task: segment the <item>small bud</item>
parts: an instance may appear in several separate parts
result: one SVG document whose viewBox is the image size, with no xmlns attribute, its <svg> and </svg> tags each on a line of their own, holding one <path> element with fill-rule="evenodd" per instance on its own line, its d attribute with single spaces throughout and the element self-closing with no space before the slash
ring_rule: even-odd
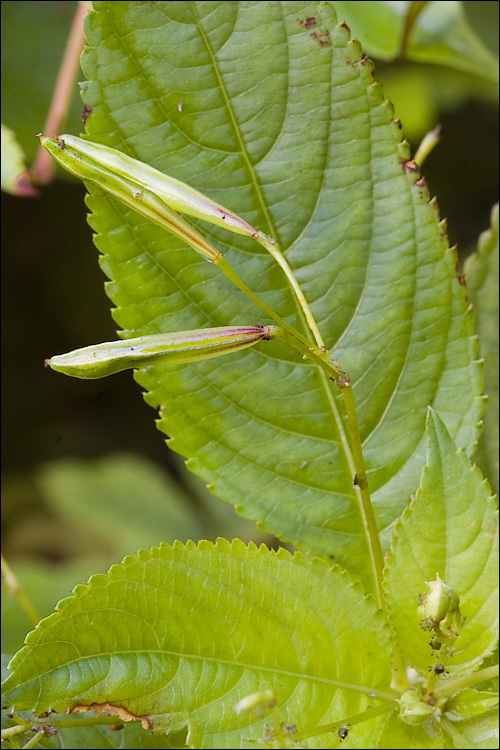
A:
<svg viewBox="0 0 500 750">
<path fill-rule="evenodd" d="M 454 641 L 461 631 L 465 622 L 465 617 L 461 614 L 459 604 L 459 597 L 453 589 L 440 579 L 437 573 L 435 581 L 425 582 L 429 589 L 429 593 L 419 594 L 417 611 L 422 629 L 432 631 L 436 634 L 437 638 L 433 642 L 439 641 L 449 643 Z"/>
<path fill-rule="evenodd" d="M 273 338 L 273 326 L 233 326 L 217 328 L 194 330 L 180 333 L 155 335 L 104 343 L 80 349 L 46 360 L 46 366 L 70 376 L 85 379 L 94 379 L 104 377 L 128 369 L 151 366 L 191 362 L 223 355 L 249 347 L 261 340 Z"/>
<path fill-rule="evenodd" d="M 401 697 L 398 701 L 400 708 L 400 717 L 407 723 L 413 725 L 417 725 L 422 723 L 434 713 L 435 709 L 423 701 L 417 690 L 408 689 Z"/>
<path fill-rule="evenodd" d="M 266 690 L 261 692 L 257 692 L 247 696 L 240 700 L 235 706 L 235 710 L 237 714 L 244 713 L 253 713 L 259 717 L 263 716 L 266 711 L 272 708 L 276 705 L 276 693 L 272 690 Z"/>
</svg>

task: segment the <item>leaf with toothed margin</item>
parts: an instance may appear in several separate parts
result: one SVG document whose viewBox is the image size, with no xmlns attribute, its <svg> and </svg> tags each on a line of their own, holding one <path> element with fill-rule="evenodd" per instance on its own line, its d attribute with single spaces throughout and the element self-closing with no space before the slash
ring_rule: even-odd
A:
<svg viewBox="0 0 500 750">
<path fill-rule="evenodd" d="M 494 490 L 498 493 L 499 487 L 499 329 L 498 325 L 499 309 L 499 205 L 495 204 L 491 216 L 491 228 L 480 235 L 478 246 L 478 252 L 469 257 L 464 266 L 465 279 L 469 297 L 474 307 L 475 329 L 479 336 L 479 351 L 485 362 L 485 391 L 488 396 L 488 405 L 484 417 L 484 432 L 479 443 L 479 453 L 474 457 L 491 483 Z"/>
<path fill-rule="evenodd" d="M 460 597 L 460 611 L 467 619 L 453 646 L 453 652 L 446 661 L 446 668 L 451 674 L 478 667 L 485 656 L 492 652 L 498 639 L 498 515 L 490 487 L 477 467 L 472 466 L 465 454 L 455 446 L 437 413 L 429 409 L 427 428 L 428 440 L 427 461 L 416 496 L 396 526 L 385 571 L 386 590 L 390 616 L 403 656 L 411 666 L 425 673 L 433 660 L 429 632 L 421 629 L 417 612 L 418 594 L 428 590 L 424 582 L 436 580 L 436 572 Z"/>
<path fill-rule="evenodd" d="M 52 708 L 59 711 L 79 705 L 111 703 L 138 717 L 156 732 L 178 731 L 188 724 L 188 745 L 196 747 L 248 747 L 243 738 L 263 738 L 267 719 L 235 712 L 234 706 L 247 695 L 267 689 L 276 691 L 282 720 L 303 729 L 363 711 L 378 700 L 367 695 L 375 692 L 378 698 L 392 698 L 389 686 L 391 655 L 389 632 L 373 603 L 346 574 L 318 559 L 311 561 L 299 553 L 294 556 L 282 549 L 277 552 L 236 541 L 219 540 L 216 545 L 208 542 L 166 545 L 126 558 L 122 564 L 113 566 L 107 575 L 96 575 L 59 604 L 57 612 L 39 623 L 9 666 L 12 673 L 3 686 L 3 700 L 17 711 L 28 707 L 38 713 Z M 367 747 L 380 730 L 383 716 L 359 726 L 358 740 Z M 331 747 L 329 734 L 318 739 L 317 747 Z"/>
<path fill-rule="evenodd" d="M 332 354 L 351 376 L 377 523 L 387 543 L 392 525 L 417 487 L 425 455 L 425 414 L 429 402 L 439 409 L 453 437 L 469 454 L 474 449 L 482 409 L 481 378 L 465 295 L 455 278 L 455 253 L 447 248 L 446 230 L 404 143 L 391 107 L 372 75 L 372 67 L 345 25 L 338 26 L 332 3 L 285 2 L 247 3 L 95 2 L 86 24 L 88 46 L 81 61 L 87 77 L 83 102 L 93 110 L 86 123 L 89 139 L 116 148 L 184 182 L 237 213 L 258 230 L 277 238 Z M 241 514 L 306 551 L 340 562 L 371 591 L 373 570 L 347 436 L 342 396 L 319 370 L 277 342 L 221 361 L 142 370 L 135 375 L 151 405 L 161 407 L 160 429 L 170 437 L 169 446 L 189 459 L 188 467 L 210 484 L 213 492 L 236 506 Z M 125 338 L 215 326 L 270 322 L 230 282 L 180 241 L 89 185 L 90 219 L 115 308 L 113 314 Z M 224 254 L 241 278 L 286 320 L 304 331 L 304 320 L 283 274 L 270 256 L 252 240 L 196 220 L 195 225 Z"/>
</svg>

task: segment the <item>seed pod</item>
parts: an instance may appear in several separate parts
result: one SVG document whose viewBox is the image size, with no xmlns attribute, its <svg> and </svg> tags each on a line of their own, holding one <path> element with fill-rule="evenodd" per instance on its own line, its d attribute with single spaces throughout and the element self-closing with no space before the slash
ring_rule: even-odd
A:
<svg viewBox="0 0 500 750">
<path fill-rule="evenodd" d="M 128 369 L 191 362 L 223 355 L 249 347 L 261 340 L 273 338 L 273 326 L 233 326 L 226 327 L 196 330 L 172 334 L 162 334 L 104 343 L 75 350 L 46 360 L 45 364 L 55 370 L 70 376 L 85 379 L 98 379 Z"/>
<path fill-rule="evenodd" d="M 215 262 L 222 255 L 207 240 L 154 193 L 142 184 L 130 179 L 125 175 L 114 171 L 92 159 L 85 153 L 70 145 L 71 136 L 65 136 L 59 139 L 53 139 L 40 135 L 40 141 L 43 146 L 65 169 L 86 182 L 91 182 L 140 214 L 184 240 L 210 262 Z"/>
<path fill-rule="evenodd" d="M 259 232 L 233 212 L 227 209 L 186 184 L 166 175 L 154 168 L 115 149 L 74 136 L 65 134 L 59 137 L 59 141 L 79 155 L 104 169 L 135 184 L 138 191 L 148 190 L 173 211 L 200 218 L 239 234 L 246 235 L 256 239 L 271 239 Z M 45 144 L 46 139 L 42 136 L 41 143 L 47 148 Z M 51 149 L 52 156 L 58 157 Z"/>
</svg>

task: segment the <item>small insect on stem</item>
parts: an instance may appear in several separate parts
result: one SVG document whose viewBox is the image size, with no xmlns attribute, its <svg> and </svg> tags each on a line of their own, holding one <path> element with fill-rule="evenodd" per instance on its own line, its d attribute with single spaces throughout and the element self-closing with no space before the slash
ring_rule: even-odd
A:
<svg viewBox="0 0 500 750">
<path fill-rule="evenodd" d="M 436 675 L 449 674 L 444 665 L 440 664 L 436 664 L 432 666 L 430 666 L 428 671 L 433 671 Z"/>
<path fill-rule="evenodd" d="M 347 737 L 349 732 L 348 728 L 351 724 L 345 724 L 341 726 L 340 726 L 337 733 L 341 741 L 343 741 Z"/>
<path fill-rule="evenodd" d="M 58 145 L 61 150 L 64 150 L 65 146 L 65 141 L 63 139 L 59 139 L 58 144 Z"/>
</svg>

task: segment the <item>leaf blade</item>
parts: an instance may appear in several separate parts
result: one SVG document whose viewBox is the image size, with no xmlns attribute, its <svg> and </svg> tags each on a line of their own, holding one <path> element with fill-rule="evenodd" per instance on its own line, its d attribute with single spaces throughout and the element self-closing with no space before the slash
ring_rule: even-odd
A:
<svg viewBox="0 0 500 750">
<path fill-rule="evenodd" d="M 189 744 L 206 747 L 240 747 L 244 737 L 262 737 L 265 722 L 250 716 L 237 716 L 233 706 L 247 694 L 270 688 L 277 691 L 281 709 L 288 722 L 308 726 L 341 717 L 343 711 L 357 712 L 367 705 L 369 691 L 390 698 L 390 636 L 374 606 L 344 574 L 318 560 L 310 562 L 299 553 L 293 557 L 282 549 L 277 553 L 236 541 L 219 540 L 215 546 L 208 542 L 168 545 L 142 552 L 113 567 L 107 575 L 93 576 L 87 586 L 81 586 L 29 635 L 26 647 L 15 656 L 10 666 L 13 672 L 4 685 L 4 697 L 18 709 L 28 706 L 39 713 L 48 708 L 62 709 L 77 704 L 113 702 L 137 716 L 147 716 L 156 731 L 179 731 L 187 722 L 190 730 Z M 353 649 L 357 638 L 362 640 L 364 649 Z"/>
<path fill-rule="evenodd" d="M 84 98 L 93 111 L 87 122 L 91 138 L 116 147 L 180 179 L 235 210 L 253 226 L 277 237 L 320 325 L 326 343 L 352 377 L 379 528 L 389 528 L 418 483 L 423 460 L 426 404 L 448 400 L 450 430 L 471 451 L 483 402 L 478 399 L 480 377 L 465 306 L 455 283 L 454 255 L 446 249 L 445 231 L 402 143 L 390 106 L 373 80 L 371 66 L 344 26 L 337 26 L 332 7 L 306 3 L 154 5 L 141 6 L 98 3 L 88 22 L 89 47 L 83 62 L 90 80 Z M 140 372 L 135 378 L 148 393 L 147 402 L 163 407 L 159 428 L 170 436 L 170 447 L 189 458 L 189 467 L 211 484 L 215 493 L 280 537 L 318 555 L 333 556 L 366 583 L 371 579 L 362 520 L 340 397 L 322 375 L 277 344 L 270 343 L 265 356 L 251 352 L 230 363 L 174 369 L 166 382 L 160 372 Z M 144 334 L 249 321 L 249 303 L 210 267 L 187 254 L 184 247 L 92 189 L 88 202 L 105 272 L 112 280 L 107 290 L 116 305 L 114 317 L 124 330 Z M 196 223 L 261 298 L 295 326 L 306 330 L 300 309 L 278 267 L 251 241 Z M 205 403 L 192 396 L 201 390 Z M 314 16 L 315 27 L 304 26 Z"/>
</svg>

